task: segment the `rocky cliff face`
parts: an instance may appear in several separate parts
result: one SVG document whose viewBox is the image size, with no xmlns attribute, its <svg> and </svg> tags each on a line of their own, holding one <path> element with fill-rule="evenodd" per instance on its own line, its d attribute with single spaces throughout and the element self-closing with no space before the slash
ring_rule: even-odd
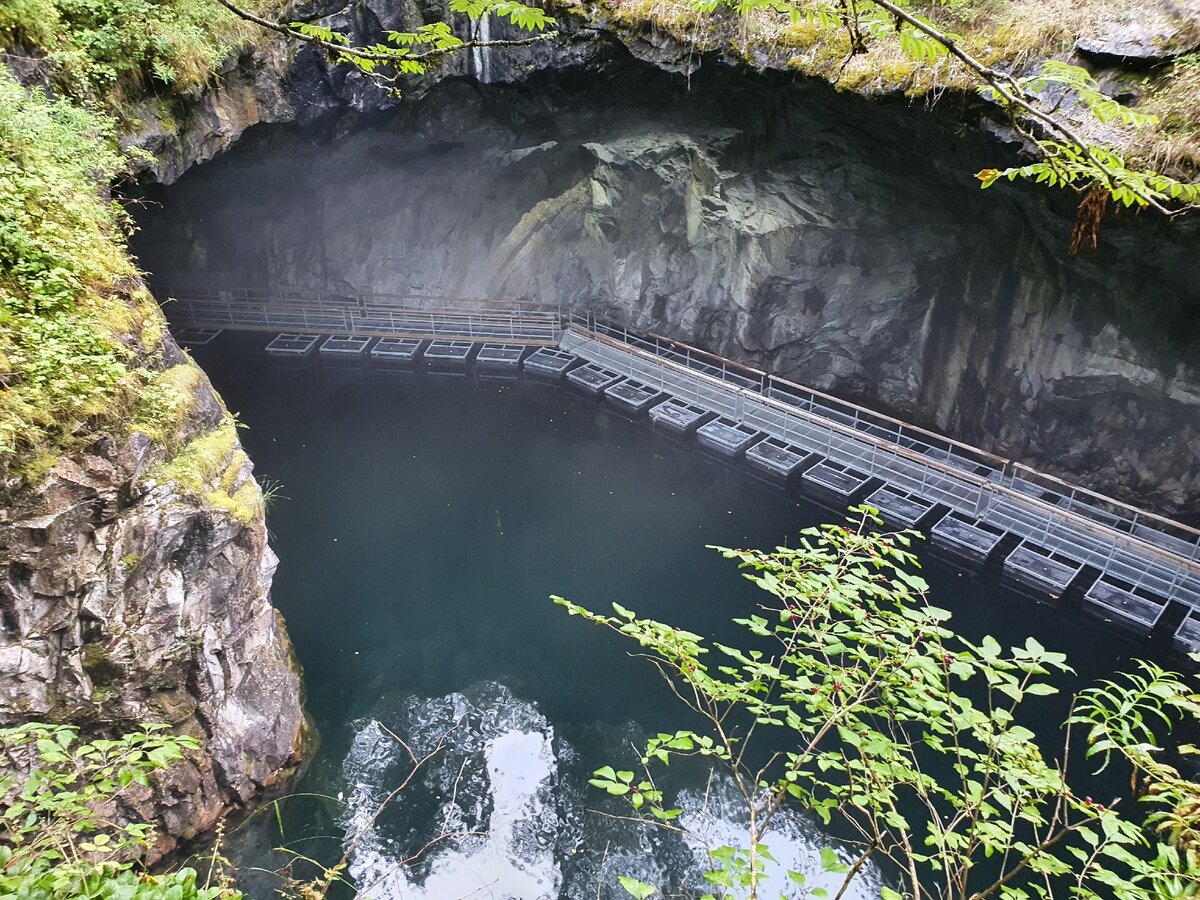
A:
<svg viewBox="0 0 1200 900">
<path fill-rule="evenodd" d="M 0 722 L 48 721 L 77 723 L 89 734 L 121 734 L 148 722 L 166 722 L 202 741 L 203 750 L 156 781 L 155 788 L 128 796 L 129 811 L 162 826 L 153 857 L 214 826 L 220 816 L 276 782 L 298 763 L 302 731 L 299 674 L 282 624 L 268 598 L 276 560 L 268 545 L 260 492 L 229 416 L 203 375 L 164 334 L 156 363 L 180 374 L 176 384 L 187 385 L 186 414 L 171 435 L 155 440 L 137 431 L 127 438 L 100 435 L 85 452 L 68 455 L 33 486 L 6 485 L 0 497 Z"/>
<path fill-rule="evenodd" d="M 289 130 L 265 131 L 159 196 L 165 206 L 147 213 L 137 247 L 144 263 L 166 283 L 249 286 L 300 284 L 331 289 L 536 299 L 591 308 L 905 417 L 1153 508 L 1195 519 L 1200 513 L 1200 363 L 1194 284 L 1200 275 L 1197 228 L 1117 217 L 1106 225 L 1098 253 L 1072 259 L 1066 253 L 1072 210 L 1050 206 L 1044 194 L 1001 188 L 981 194 L 970 174 L 1005 151 L 944 117 L 926 117 L 904 104 L 871 102 L 814 84 L 785 82 L 708 64 L 686 79 L 636 61 L 620 48 L 600 40 L 575 51 L 571 68 L 526 77 L 521 86 L 445 80 L 431 93 L 329 143 Z"/>
</svg>

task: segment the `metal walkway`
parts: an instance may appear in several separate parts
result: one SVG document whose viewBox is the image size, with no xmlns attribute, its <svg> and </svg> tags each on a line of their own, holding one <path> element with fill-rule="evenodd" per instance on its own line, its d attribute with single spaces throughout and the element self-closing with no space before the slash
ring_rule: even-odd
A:
<svg viewBox="0 0 1200 900">
<path fill-rule="evenodd" d="M 235 290 L 163 292 L 172 299 L 163 307 L 173 325 L 197 329 L 224 329 L 299 332 L 322 335 L 356 335 L 400 338 L 488 340 L 535 345 L 556 345 L 561 333 L 562 309 L 532 304 L 460 299 L 450 303 L 434 298 L 381 294 L 348 296 L 298 290 L 278 291 L 242 289 Z"/>
<path fill-rule="evenodd" d="M 735 429 L 748 437 L 739 448 L 757 467 L 797 473 L 815 491 L 842 484 L 842 496 L 858 500 L 869 494 L 904 511 L 961 550 L 970 551 L 973 542 L 981 557 L 1004 556 L 1004 573 L 1057 593 L 1074 584 L 1103 615 L 1128 619 L 1137 630 L 1150 631 L 1170 601 L 1184 606 L 1176 642 L 1191 634 L 1200 650 L 1200 531 L 1092 492 L 937 434 L 669 339 L 600 320 L 586 312 L 521 303 L 387 295 L 335 296 L 305 291 L 186 291 L 164 308 L 174 326 L 375 337 L 416 345 L 420 340 L 558 346 L 552 373 L 541 356 L 526 357 L 520 365 L 529 372 L 570 379 L 576 387 L 601 398 L 611 391 L 654 401 L 634 406 L 658 424 L 671 422 L 670 413 L 687 413 L 679 434 Z"/>
<path fill-rule="evenodd" d="M 1200 532 L 959 443 L 778 378 L 740 366 L 675 342 L 576 315 L 560 345 L 579 357 L 797 447 L 978 520 L 1164 598 L 1200 607 Z"/>
</svg>

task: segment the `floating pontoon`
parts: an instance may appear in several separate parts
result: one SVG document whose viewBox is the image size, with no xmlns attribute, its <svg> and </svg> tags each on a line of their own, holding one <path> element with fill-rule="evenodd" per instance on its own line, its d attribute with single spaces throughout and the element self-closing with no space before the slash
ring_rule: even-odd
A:
<svg viewBox="0 0 1200 900">
<path fill-rule="evenodd" d="M 311 354 L 321 339 L 319 334 L 299 333 L 280 333 L 267 344 L 265 349 L 268 354 L 276 357 L 295 358 L 306 357 Z"/>
<path fill-rule="evenodd" d="M 766 435 L 748 425 L 739 423 L 724 417 L 719 417 L 700 426 L 696 432 L 698 443 L 704 448 L 728 458 L 737 458 L 743 455 L 750 446 Z"/>
<path fill-rule="evenodd" d="M 590 396 L 598 398 L 604 394 L 605 390 L 623 379 L 618 373 L 593 363 L 591 363 L 572 369 L 566 373 L 568 383 Z"/>
<path fill-rule="evenodd" d="M 767 437 L 747 449 L 745 458 L 748 464 L 760 473 L 767 476 L 772 480 L 787 483 L 807 468 L 823 460 L 820 456 L 776 437 Z"/>
<path fill-rule="evenodd" d="M 957 511 L 952 511 L 932 526 L 931 535 L 934 544 L 969 562 L 981 567 L 987 562 L 1005 536 L 1004 531 L 982 520 Z"/>
<path fill-rule="evenodd" d="M 672 397 L 652 407 L 649 411 L 649 417 L 653 425 L 679 437 L 687 436 L 695 432 L 700 425 L 712 418 L 715 414 L 701 406 L 690 404 L 682 400 Z"/>
<path fill-rule="evenodd" d="M 561 380 L 568 371 L 582 362 L 580 357 L 560 349 L 548 347 L 541 347 L 523 360 L 522 368 L 525 373 L 537 377 L 557 381 Z"/>
<path fill-rule="evenodd" d="M 1141 634 L 1150 634 L 1158 624 L 1166 608 L 1166 604 L 1159 598 L 1111 575 L 1102 575 L 1084 593 L 1082 608 Z"/>
<path fill-rule="evenodd" d="M 625 379 L 604 390 L 605 401 L 629 417 L 641 417 L 660 398 L 661 392 L 642 383 L 629 379 Z"/>
<path fill-rule="evenodd" d="M 469 341 L 443 340 L 431 340 L 427 346 L 423 355 L 424 364 L 433 368 L 455 371 L 464 371 L 468 367 L 477 345 Z"/>
<path fill-rule="evenodd" d="M 1003 568 L 1005 575 L 1026 586 L 1059 597 L 1065 593 L 1082 569 L 1082 565 L 1068 557 L 1026 539 L 1021 541 L 1004 559 Z"/>
<path fill-rule="evenodd" d="M 384 365 L 401 366 L 413 366 L 421 359 L 425 342 L 419 339 L 411 338 L 382 337 L 370 351 L 370 356 L 373 361 Z"/>
</svg>

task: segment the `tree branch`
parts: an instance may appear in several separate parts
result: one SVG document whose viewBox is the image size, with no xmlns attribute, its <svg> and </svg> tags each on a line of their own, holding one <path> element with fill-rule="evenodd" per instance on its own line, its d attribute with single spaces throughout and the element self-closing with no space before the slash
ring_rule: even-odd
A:
<svg viewBox="0 0 1200 900">
<path fill-rule="evenodd" d="M 869 0 L 876 5 L 943 46 L 949 54 L 973 71 L 988 84 L 1007 105 L 1017 107 L 1051 131 L 1072 143 L 1105 178 L 1109 188 L 1124 187 L 1148 206 L 1169 217 L 1176 215 L 1188 208 L 1170 209 L 1114 172 L 1100 160 L 1089 145 L 1069 126 L 1036 107 L 1028 94 L 1013 75 L 988 66 L 963 49 L 953 38 L 908 12 L 890 0 Z"/>
<path fill-rule="evenodd" d="M 393 64 L 404 60 L 421 64 L 435 62 L 447 55 L 475 48 L 501 48 L 527 46 L 558 38 L 559 32 L 551 31 L 527 38 L 482 41 L 474 38 L 465 41 L 453 47 L 434 49 L 424 53 L 400 55 L 393 51 L 381 52 L 340 44 L 298 31 L 285 24 L 272 21 L 240 7 L 229 0 L 217 0 L 221 5 L 242 19 L 290 38 L 309 43 L 341 56 L 369 62 Z"/>
</svg>

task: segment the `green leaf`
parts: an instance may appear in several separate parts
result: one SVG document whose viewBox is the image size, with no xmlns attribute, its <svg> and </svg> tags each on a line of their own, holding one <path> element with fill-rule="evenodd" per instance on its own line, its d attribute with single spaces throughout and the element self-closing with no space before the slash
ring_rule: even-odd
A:
<svg viewBox="0 0 1200 900">
<path fill-rule="evenodd" d="M 843 874 L 849 871 L 849 866 L 841 861 L 835 851 L 829 847 L 823 847 L 820 852 L 820 860 L 823 871 L 834 874 Z"/>
<path fill-rule="evenodd" d="M 644 900 L 654 894 L 657 889 L 652 885 L 648 884 L 627 876 L 618 876 L 618 880 L 622 888 L 629 894 L 638 900 Z"/>
</svg>

